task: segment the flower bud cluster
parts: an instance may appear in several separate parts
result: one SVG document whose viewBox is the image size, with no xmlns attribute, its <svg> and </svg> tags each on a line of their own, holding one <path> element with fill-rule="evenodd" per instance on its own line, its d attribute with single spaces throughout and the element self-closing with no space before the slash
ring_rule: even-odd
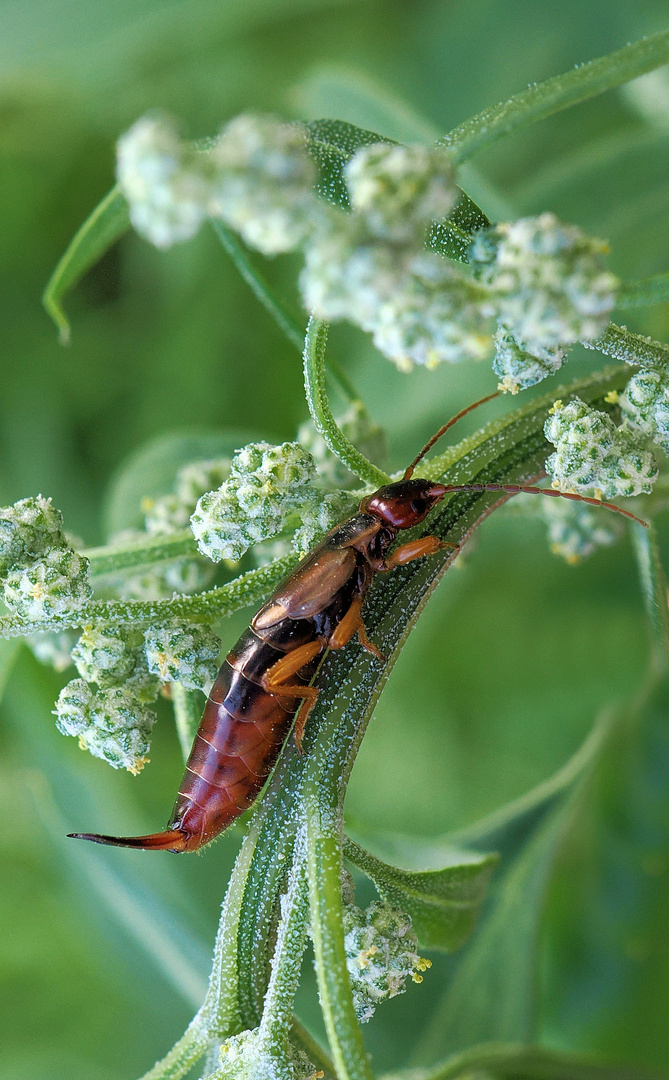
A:
<svg viewBox="0 0 669 1080">
<path fill-rule="evenodd" d="M 268 255 L 293 249 L 303 242 L 319 209 L 314 190 L 315 168 L 308 153 L 305 132 L 301 127 L 282 123 L 271 117 L 241 115 L 229 123 L 204 151 L 180 139 L 174 123 L 166 117 L 148 115 L 136 122 L 117 144 L 117 174 L 120 187 L 129 204 L 131 221 L 136 229 L 156 246 L 164 248 L 193 237 L 206 217 L 219 217 L 240 233 L 249 244 Z"/>
<path fill-rule="evenodd" d="M 191 526 L 201 552 L 216 562 L 222 559 L 240 559 L 248 548 L 279 533 L 292 513 L 318 500 L 322 496 L 314 486 L 316 468 L 313 458 L 297 443 L 287 442 L 277 446 L 262 442 L 247 445 L 233 457 L 230 475 L 217 491 L 208 492 L 199 499 L 191 520 Z"/>
<path fill-rule="evenodd" d="M 188 689 L 199 689 L 207 693 L 217 674 L 220 639 L 206 627 L 193 626 L 187 627 L 175 626 L 148 629 L 144 634 L 148 670 L 158 676 L 162 682 L 178 682 Z"/>
<path fill-rule="evenodd" d="M 227 125 L 210 151 L 215 177 L 209 210 L 214 216 L 218 215 L 232 228 L 239 232 L 248 244 L 267 255 L 294 250 L 309 236 L 318 208 L 314 188 L 316 177 L 314 164 L 308 153 L 306 135 L 303 127 L 281 123 L 271 117 L 240 115 Z"/>
<path fill-rule="evenodd" d="M 665 453 L 669 453 L 669 384 L 666 376 L 654 371 L 641 370 L 631 378 L 625 390 L 620 397 L 622 415 L 628 426 L 636 433 L 654 440 Z"/>
<path fill-rule="evenodd" d="M 497 307 L 499 323 L 510 333 L 522 349 L 540 359 L 548 359 L 544 353 L 583 340 L 593 340 L 606 328 L 609 313 L 614 306 L 618 281 L 603 265 L 602 256 L 607 250 L 603 242 L 586 236 L 578 227 L 563 224 L 550 212 L 539 216 L 497 225 L 478 234 L 470 248 L 470 258 L 480 280 L 490 289 Z"/>
<path fill-rule="evenodd" d="M 94 682 L 102 689 L 121 687 L 141 704 L 150 703 L 156 699 L 159 689 L 159 681 L 151 672 L 148 666 L 143 631 L 132 628 L 109 627 L 102 629 L 86 626 L 72 651 L 72 657 L 80 676 L 88 682 Z"/>
<path fill-rule="evenodd" d="M 0 574 L 3 578 L 3 596 L 6 606 L 20 619 L 34 621 L 63 615 L 82 606 L 89 598 L 92 592 L 88 578 L 88 561 L 72 549 L 62 529 L 62 514 L 51 505 L 51 501 L 40 496 L 19 501 L 11 507 L 0 509 Z"/>
<path fill-rule="evenodd" d="M 563 490 L 581 493 L 597 494 L 601 497 L 631 496 L 650 491 L 658 473 L 658 468 L 652 453 L 642 447 L 634 433 L 624 426 L 617 427 L 607 413 L 594 410 L 578 398 L 574 398 L 566 406 L 559 400 L 554 405 L 544 427 L 546 438 L 555 445 L 557 451 L 546 460 L 546 468 L 553 478 L 553 486 Z"/>
<path fill-rule="evenodd" d="M 115 768 L 124 768 L 134 774 L 139 773 L 148 760 L 149 735 L 156 718 L 151 711 L 139 705 L 136 697 L 125 687 L 113 686 L 96 691 L 83 679 L 74 679 L 63 688 L 56 703 L 57 728 L 64 734 L 78 737 L 81 748 L 106 761 Z"/>
<path fill-rule="evenodd" d="M 534 355 L 521 347 L 510 332 L 502 326 L 498 330 L 494 337 L 495 349 L 495 356 L 493 360 L 493 369 L 500 378 L 498 387 L 501 391 L 513 394 L 534 385 L 560 369 L 567 356 L 567 349 L 557 346 L 541 350 L 541 355 Z"/>
<path fill-rule="evenodd" d="M 168 535 L 188 528 L 191 515 L 199 497 L 212 488 L 220 485 L 230 472 L 230 460 L 225 458 L 189 462 L 178 470 L 172 492 L 162 496 L 147 497 L 141 502 L 145 518 L 145 532 L 129 530 L 115 537 L 114 542 L 144 540 L 147 533 L 152 536 Z M 178 559 L 118 578 L 113 584 L 118 595 L 125 599 L 154 600 L 171 597 L 175 592 L 188 594 L 202 590 L 210 583 L 215 570 L 209 561 L 197 557 Z"/>
<path fill-rule="evenodd" d="M 267 1038 L 263 1038 L 261 1031 L 257 1028 L 252 1030 L 246 1030 L 229 1038 L 223 1043 L 220 1053 L 220 1067 L 207 1080 L 314 1080 L 323 1076 L 322 1072 L 316 1070 L 305 1054 L 286 1040 L 284 1047 L 280 1048 L 275 1045 L 269 1045 Z"/>
<path fill-rule="evenodd" d="M 357 1017 L 361 1023 L 369 1021 L 379 1003 L 404 992 L 406 979 L 410 976 L 414 982 L 422 983 L 422 973 L 431 966 L 430 961 L 420 957 L 417 951 L 417 941 L 408 915 L 384 902 L 374 902 L 364 911 L 349 903 L 344 904 L 344 924 L 347 965 Z"/>
<path fill-rule="evenodd" d="M 623 529 L 622 522 L 614 514 L 605 514 L 587 504 L 561 499 L 552 499 L 542 498 L 540 502 L 542 515 L 548 529 L 548 537 L 551 551 L 573 565 L 592 554 L 597 548 L 615 543 L 621 536 Z"/>
<path fill-rule="evenodd" d="M 51 666 L 59 673 L 64 671 L 73 663 L 71 653 L 77 639 L 75 634 L 69 631 L 48 631 L 46 632 L 27 636 L 26 641 L 33 654 L 40 663 Z"/>
<path fill-rule="evenodd" d="M 425 247 L 430 223 L 450 212 L 458 194 L 449 160 L 442 150 L 375 144 L 359 150 L 346 166 L 345 174 L 352 208 L 350 215 L 335 211 L 323 216 L 305 248 L 305 266 L 299 281 L 306 307 L 324 320 L 347 319 L 372 334 L 376 347 L 402 370 L 409 370 L 416 364 L 433 367 L 440 363 L 483 358 L 490 350 L 490 320 L 493 310 L 484 291 L 463 268 L 450 263 Z"/>
<path fill-rule="evenodd" d="M 336 425 L 345 436 L 367 459 L 380 467 L 384 467 L 387 455 L 387 444 L 384 430 L 372 421 L 362 402 L 354 401 L 343 415 L 335 417 Z M 322 436 L 318 432 L 312 420 L 308 420 L 298 427 L 297 440 L 314 458 L 319 478 L 328 488 L 345 488 L 357 483 L 357 479 L 330 450 Z"/>
<path fill-rule="evenodd" d="M 344 491 L 321 494 L 318 500 L 304 507 L 301 512 L 302 524 L 294 533 L 292 541 L 293 549 L 300 554 L 306 553 L 331 529 L 347 517 L 353 512 L 353 506 L 349 493 Z"/>
<path fill-rule="evenodd" d="M 131 222 L 137 231 L 159 248 L 167 248 L 176 242 L 185 241 L 196 234 L 206 215 L 206 206 L 210 196 L 211 170 L 203 155 L 198 154 L 193 146 L 182 141 L 172 120 L 162 115 L 148 115 L 139 119 L 119 140 L 117 150 L 117 177 L 119 185 L 129 204 Z"/>
</svg>

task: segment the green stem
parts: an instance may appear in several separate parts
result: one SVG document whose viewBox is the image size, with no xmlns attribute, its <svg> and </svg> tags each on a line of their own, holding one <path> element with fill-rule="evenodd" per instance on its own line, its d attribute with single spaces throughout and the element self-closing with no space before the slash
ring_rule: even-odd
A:
<svg viewBox="0 0 669 1080">
<path fill-rule="evenodd" d="M 656 532 L 653 526 L 647 528 L 631 523 L 631 532 L 640 580 L 651 631 L 653 651 L 653 662 L 659 674 L 665 671 L 669 665 L 669 613 L 667 587 L 667 582 L 662 565 L 658 545 Z"/>
<path fill-rule="evenodd" d="M 252 262 L 245 247 L 220 219 L 211 219 L 212 226 L 220 241 L 243 279 L 248 285 L 257 299 L 275 321 L 288 340 L 301 353 L 304 347 L 305 328 L 278 297 L 264 276 Z M 329 363 L 330 370 L 345 397 L 352 403 L 361 401 L 360 397 L 349 378 L 339 364 L 331 359 Z"/>
<path fill-rule="evenodd" d="M 334 1063 L 340 1080 L 371 1080 L 372 1075 L 353 1003 L 345 950 L 341 890 L 341 835 L 336 821 L 328 820 L 325 826 L 316 792 L 312 790 L 305 804 L 307 820 L 307 851 L 312 934 L 320 1001 Z"/>
<path fill-rule="evenodd" d="M 304 373 L 306 398 L 314 424 L 329 448 L 350 471 L 365 483 L 376 488 L 389 482 L 389 476 L 378 468 L 360 453 L 338 428 L 329 405 L 325 384 L 325 354 L 328 331 L 328 324 L 312 317 L 307 328 L 304 351 Z"/>
<path fill-rule="evenodd" d="M 194 557 L 199 555 L 196 542 L 190 530 L 183 530 L 168 536 L 162 535 L 124 545 L 108 545 L 80 551 L 90 561 L 90 573 L 94 576 L 109 575 L 131 568 L 154 564 L 188 556 Z"/>
<path fill-rule="evenodd" d="M 623 285 L 618 295 L 616 307 L 623 310 L 669 302 L 669 272 L 664 272 L 653 276 Z"/>
<path fill-rule="evenodd" d="M 525 126 L 580 103 L 622 84 L 669 61 L 669 31 L 663 31 L 602 57 L 577 66 L 571 70 L 534 85 L 505 101 L 488 108 L 460 125 L 443 137 L 438 144 L 453 149 L 455 161 L 462 162 L 492 142 Z"/>
<path fill-rule="evenodd" d="M 269 565 L 249 571 L 233 581 L 204 593 L 191 596 L 181 595 L 169 600 L 147 601 L 92 601 L 65 615 L 31 622 L 21 621 L 10 615 L 0 617 L 0 638 L 18 637 L 50 630 L 58 630 L 78 627 L 88 623 L 121 625 L 158 626 L 168 625 L 175 619 L 190 621 L 213 622 L 262 599 L 291 571 L 299 560 L 299 556 L 291 554 L 283 557 Z"/>
<path fill-rule="evenodd" d="M 176 682 L 171 684 L 171 697 L 175 718 L 175 722 L 184 760 L 187 761 L 198 729 L 203 709 L 203 696 L 200 691 L 187 689 L 180 683 Z"/>
<path fill-rule="evenodd" d="M 306 931 L 308 920 L 308 892 L 305 860 L 304 837 L 298 835 L 294 849 L 294 860 L 282 906 L 282 915 L 277 932 L 276 943 L 263 1011 L 258 1031 L 259 1039 L 269 1053 L 285 1053 L 288 1032 L 291 1024 L 293 1003 L 299 982 L 302 960 L 306 946 Z"/>
<path fill-rule="evenodd" d="M 669 346 L 656 342 L 611 323 L 603 334 L 593 341 L 581 342 L 585 348 L 599 351 L 606 355 L 629 364 L 646 368 L 665 373 L 669 365 Z"/>
<path fill-rule="evenodd" d="M 405 1075 L 415 1080 L 454 1080 L 458 1077 L 480 1074 L 491 1075 L 502 1080 L 648 1080 L 659 1079 L 659 1074 L 644 1069 L 596 1062 L 580 1056 L 533 1046 L 519 1044 L 489 1043 L 474 1047 L 452 1056 L 432 1068 L 420 1070 L 413 1070 Z M 393 1074 L 397 1080 L 402 1074 Z"/>
</svg>

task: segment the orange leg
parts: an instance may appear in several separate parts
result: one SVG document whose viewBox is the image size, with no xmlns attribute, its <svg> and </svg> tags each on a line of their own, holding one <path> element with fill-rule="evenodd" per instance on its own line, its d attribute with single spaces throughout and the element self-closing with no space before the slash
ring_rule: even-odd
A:
<svg viewBox="0 0 669 1080">
<path fill-rule="evenodd" d="M 264 674 L 261 683 L 263 689 L 277 697 L 303 699 L 295 720 L 295 740 L 298 749 L 301 753 L 301 742 L 307 718 L 317 699 L 319 692 L 317 688 L 298 684 L 286 684 L 285 680 L 293 676 L 324 649 L 324 644 L 320 639 L 313 642 L 307 643 L 288 653 Z"/>
<path fill-rule="evenodd" d="M 385 568 L 389 569 L 406 564 L 416 559 L 431 555 L 445 548 L 454 548 L 458 545 L 443 541 L 436 536 L 432 535 L 405 543 L 396 549 L 385 561 Z"/>
<path fill-rule="evenodd" d="M 362 598 L 355 596 L 347 612 L 329 639 L 328 644 L 332 649 L 338 649 L 346 645 L 356 632 L 361 645 L 369 652 L 380 660 L 385 660 L 384 656 L 368 638 L 361 615 Z"/>
</svg>

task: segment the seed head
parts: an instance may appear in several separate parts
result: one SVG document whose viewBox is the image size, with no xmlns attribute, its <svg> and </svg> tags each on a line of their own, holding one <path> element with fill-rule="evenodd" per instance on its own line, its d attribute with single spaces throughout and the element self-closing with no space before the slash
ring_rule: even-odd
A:
<svg viewBox="0 0 669 1080">
<path fill-rule="evenodd" d="M 147 661 L 149 670 L 159 677 L 162 682 L 178 682 L 187 688 L 208 691 L 217 674 L 220 639 L 207 628 L 197 626 L 149 628 L 144 635 Z"/>
<path fill-rule="evenodd" d="M 143 707 L 125 687 L 112 687 L 95 692 L 84 679 L 74 679 L 63 688 L 56 703 L 56 725 L 63 734 L 77 736 L 81 748 L 106 761 L 115 768 L 125 768 L 133 774 L 139 773 L 148 760 L 149 735 L 155 721 L 153 713 Z"/>
<path fill-rule="evenodd" d="M 665 453 L 669 453 L 669 387 L 666 377 L 658 372 L 641 370 L 631 378 L 625 390 L 619 398 L 623 417 L 629 427 L 640 435 L 653 439 Z"/>
</svg>

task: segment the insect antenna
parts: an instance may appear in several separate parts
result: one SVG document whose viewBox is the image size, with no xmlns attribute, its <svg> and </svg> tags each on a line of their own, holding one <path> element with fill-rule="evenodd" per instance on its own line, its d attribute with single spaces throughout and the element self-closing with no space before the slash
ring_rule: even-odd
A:
<svg viewBox="0 0 669 1080">
<path fill-rule="evenodd" d="M 568 499 L 574 501 L 580 501 L 618 513 L 647 528 L 649 527 L 648 523 L 630 512 L 612 503 L 597 498 L 584 496 L 574 492 L 565 492 L 558 490 L 526 485 L 483 483 L 474 483 L 470 484 L 458 484 L 444 485 L 445 493 L 464 491 L 480 492 L 485 491 L 498 491 L 510 494 L 527 493 Z"/>
<path fill-rule="evenodd" d="M 404 477 L 405 481 L 411 478 L 416 467 L 425 455 L 438 440 L 457 422 L 466 415 L 481 405 L 499 396 L 501 391 L 496 391 L 471 404 L 459 412 L 436 432 L 405 471 Z"/>
</svg>

